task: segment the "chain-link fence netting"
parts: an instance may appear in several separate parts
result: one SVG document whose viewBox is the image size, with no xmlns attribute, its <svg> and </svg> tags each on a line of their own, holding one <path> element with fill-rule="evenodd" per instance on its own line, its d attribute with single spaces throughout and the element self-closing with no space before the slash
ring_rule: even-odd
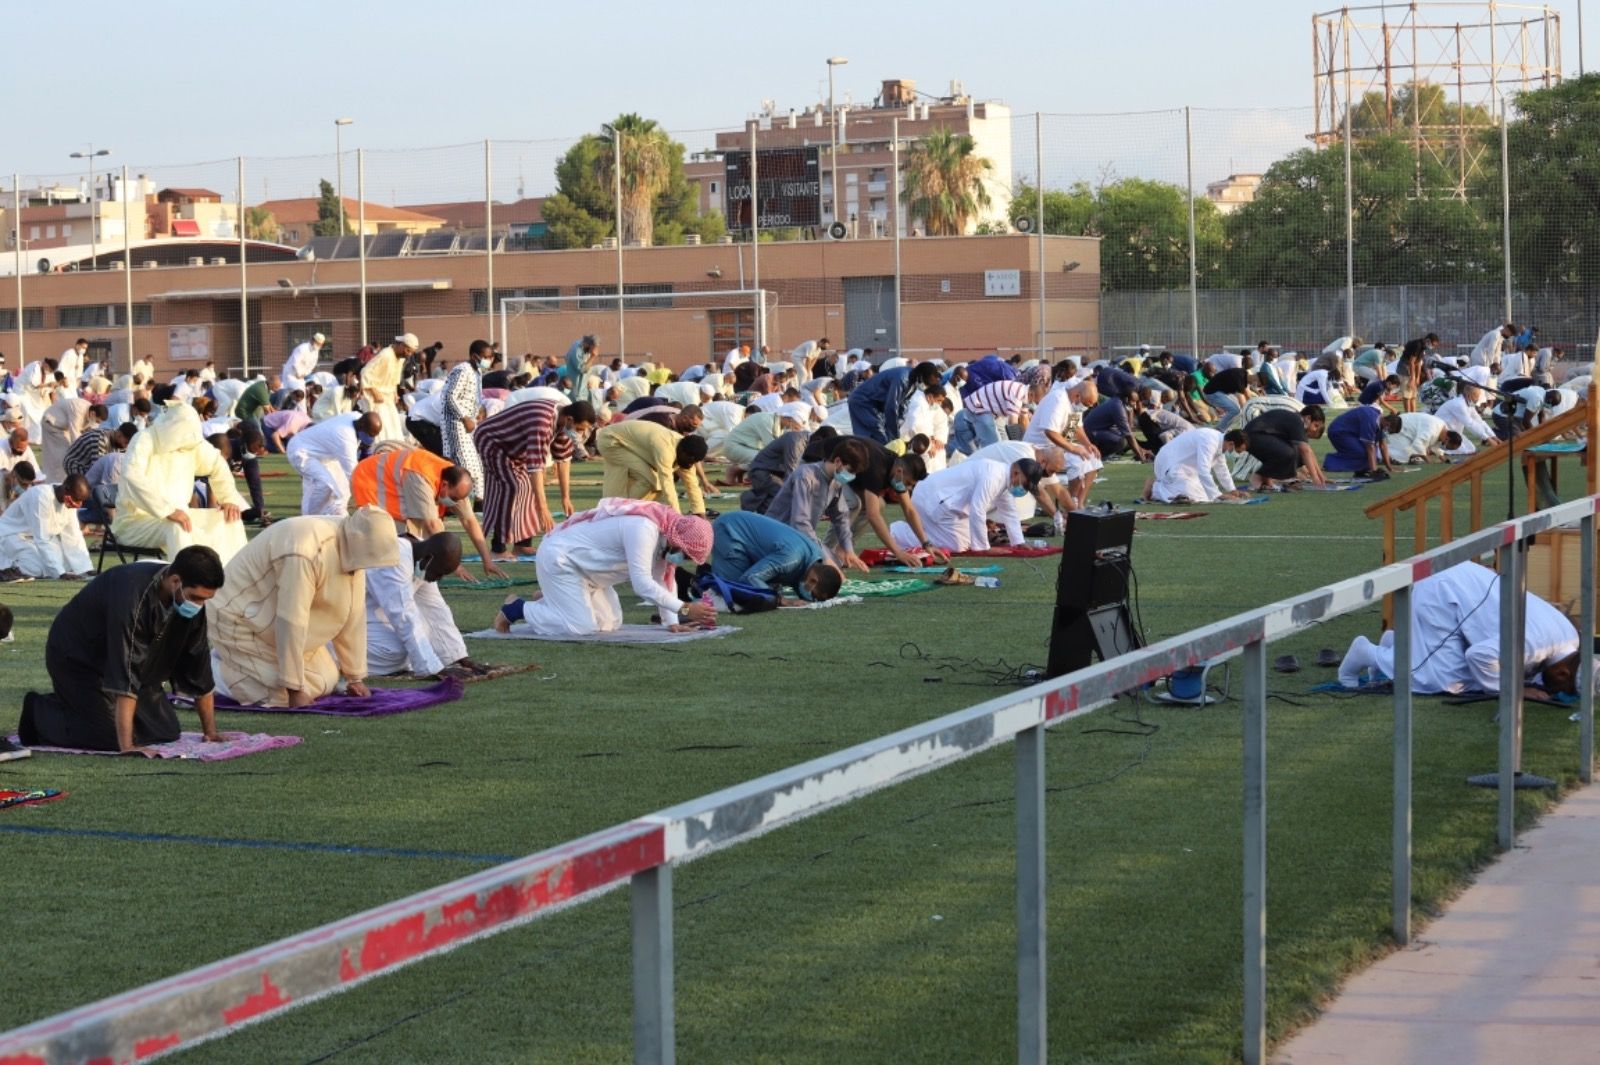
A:
<svg viewBox="0 0 1600 1065">
<path fill-rule="evenodd" d="M 1587 189 L 1596 78 L 1514 85 L 1502 130 L 1499 100 L 1436 84 L 1438 71 L 1419 63 L 1415 79 L 1394 86 L 1338 85 L 1315 108 L 1022 115 L 988 103 L 853 109 L 835 132 L 822 106 L 792 114 L 773 108 L 721 128 L 679 129 L 628 114 L 567 137 L 386 150 L 361 149 L 343 126 L 325 154 L 130 165 L 88 149 L 59 172 L 22 174 L 0 197 L 6 245 L 0 271 L 20 276 L 0 289 L 0 335 L 9 349 L 59 350 L 80 334 L 107 357 L 275 370 L 292 347 L 322 332 L 325 363 L 412 331 L 452 363 L 478 337 L 514 347 L 499 318 L 506 297 L 532 315 L 543 301 L 613 296 L 602 331 L 608 352 L 688 364 L 739 338 L 782 351 L 826 335 L 836 345 L 960 359 L 985 350 L 1118 353 L 1143 344 L 1180 351 L 1269 344 L 1312 351 L 1345 334 L 1395 344 L 1430 331 L 1466 347 L 1508 317 L 1586 362 L 1600 314 L 1600 224 Z M 958 255 L 931 238 L 1041 233 L 1045 239 L 971 244 Z M 760 288 L 771 294 L 712 316 L 705 296 Z M 163 266 L 196 268 L 176 280 Z"/>
</svg>

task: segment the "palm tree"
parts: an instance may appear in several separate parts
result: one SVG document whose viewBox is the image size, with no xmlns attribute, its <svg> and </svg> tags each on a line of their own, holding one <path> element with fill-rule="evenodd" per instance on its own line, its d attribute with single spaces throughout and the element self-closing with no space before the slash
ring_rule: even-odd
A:
<svg viewBox="0 0 1600 1065">
<path fill-rule="evenodd" d="M 653 213 L 656 199 L 667 188 L 671 171 L 671 140 L 655 121 L 631 113 L 621 115 L 612 122 L 602 126 L 602 142 L 596 161 L 599 178 L 607 190 L 614 188 L 617 147 L 620 140 L 621 174 L 621 200 L 617 231 L 619 239 L 625 244 L 636 241 L 649 246 L 653 237 Z"/>
<path fill-rule="evenodd" d="M 992 203 L 984 182 L 993 169 L 992 161 L 974 154 L 975 142 L 969 134 L 955 134 L 945 127 L 933 131 L 908 154 L 903 169 L 903 187 L 901 201 L 912 217 L 921 219 L 926 233 L 931 236 L 963 235 L 968 231 L 979 211 Z"/>
</svg>

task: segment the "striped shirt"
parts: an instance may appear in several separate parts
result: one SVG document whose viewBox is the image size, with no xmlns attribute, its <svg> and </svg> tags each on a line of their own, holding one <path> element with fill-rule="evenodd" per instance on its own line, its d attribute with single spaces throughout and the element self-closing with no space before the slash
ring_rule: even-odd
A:
<svg viewBox="0 0 1600 1065">
<path fill-rule="evenodd" d="M 1016 417 L 1025 407 L 1028 396 L 1028 387 L 1017 380 L 1000 380 L 984 385 L 965 397 L 963 404 L 966 411 L 972 414 L 989 414 L 1009 418 Z"/>
<path fill-rule="evenodd" d="M 111 429 L 107 428 L 91 429 L 77 438 L 69 447 L 63 459 L 62 465 L 66 474 L 86 474 L 93 463 L 110 450 L 110 441 Z"/>
</svg>

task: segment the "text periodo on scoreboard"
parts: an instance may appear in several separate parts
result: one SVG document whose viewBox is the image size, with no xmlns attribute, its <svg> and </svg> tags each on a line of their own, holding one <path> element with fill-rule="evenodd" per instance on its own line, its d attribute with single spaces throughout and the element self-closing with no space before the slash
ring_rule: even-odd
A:
<svg viewBox="0 0 1600 1065">
<path fill-rule="evenodd" d="M 753 190 L 759 193 L 759 223 L 761 227 L 813 227 L 821 224 L 821 194 L 819 149 L 815 147 L 760 149 L 757 168 L 759 190 L 752 189 L 749 151 L 730 151 L 725 154 L 725 208 L 729 229 L 744 230 L 751 226 Z"/>
</svg>

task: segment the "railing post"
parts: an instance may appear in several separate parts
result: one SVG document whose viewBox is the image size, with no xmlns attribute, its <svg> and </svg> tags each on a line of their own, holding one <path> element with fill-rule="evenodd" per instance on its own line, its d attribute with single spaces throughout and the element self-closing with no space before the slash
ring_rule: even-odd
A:
<svg viewBox="0 0 1600 1065">
<path fill-rule="evenodd" d="M 1266 958 L 1266 646 L 1264 638 L 1246 644 L 1242 655 L 1244 691 L 1243 722 L 1243 915 L 1244 919 L 1243 1014 L 1243 1059 L 1246 1065 L 1261 1065 L 1265 1062 Z"/>
<path fill-rule="evenodd" d="M 1412 748 L 1411 635 L 1412 587 L 1398 589 L 1392 596 L 1394 642 L 1393 673 L 1394 712 L 1393 771 L 1392 932 L 1397 943 L 1403 946 L 1409 944 L 1412 859 Z"/>
<path fill-rule="evenodd" d="M 1016 737 L 1017 933 L 1018 1040 L 1017 1059 L 1020 1065 L 1042 1065 L 1047 1060 L 1045 816 L 1044 750 L 1045 730 L 1041 725 L 1019 731 Z"/>
<path fill-rule="evenodd" d="M 1593 782 L 1594 756 L 1594 668 L 1592 644 L 1595 627 L 1595 579 L 1596 521 L 1592 511 L 1579 522 L 1579 533 L 1582 540 L 1580 559 L 1580 621 L 1579 644 L 1580 741 L 1581 745 L 1579 766 L 1581 780 L 1586 784 Z M 1591 456 L 1591 463 L 1600 460 Z"/>
<path fill-rule="evenodd" d="M 634 874 L 631 881 L 632 941 L 634 1015 L 634 1065 L 671 1065 L 675 1060 L 675 1035 L 673 957 L 672 867 L 667 863 Z"/>
<path fill-rule="evenodd" d="M 1521 623 L 1522 553 L 1520 541 L 1514 541 L 1499 549 L 1500 591 L 1500 669 L 1497 842 L 1501 850 L 1508 850 L 1515 844 L 1515 793 L 1523 683 L 1523 657 L 1524 637 Z"/>
</svg>

